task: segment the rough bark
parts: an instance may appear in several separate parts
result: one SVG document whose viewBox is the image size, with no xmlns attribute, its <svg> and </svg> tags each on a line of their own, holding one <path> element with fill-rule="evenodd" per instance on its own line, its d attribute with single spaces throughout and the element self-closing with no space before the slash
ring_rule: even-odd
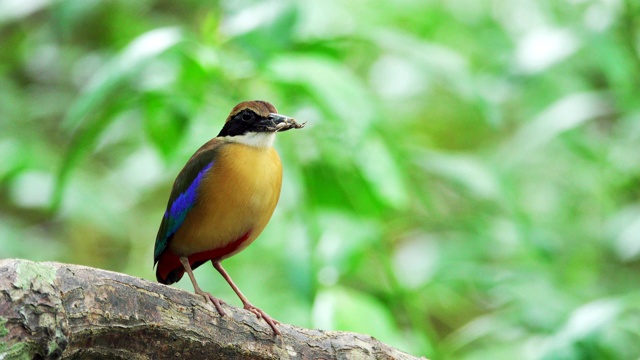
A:
<svg viewBox="0 0 640 360">
<path fill-rule="evenodd" d="M 352 333 L 304 329 L 284 324 L 279 325 L 282 336 L 274 336 L 270 327 L 247 311 L 224 305 L 226 316 L 220 317 L 211 304 L 205 303 L 200 296 L 175 288 L 118 273 L 81 266 L 47 262 L 40 263 L 23 260 L 0 260 L 0 359 L 264 359 L 416 359 L 369 336 Z"/>
</svg>

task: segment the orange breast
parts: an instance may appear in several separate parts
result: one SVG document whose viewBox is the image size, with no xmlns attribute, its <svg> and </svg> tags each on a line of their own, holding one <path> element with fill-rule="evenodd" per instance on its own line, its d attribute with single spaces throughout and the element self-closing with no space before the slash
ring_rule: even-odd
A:
<svg viewBox="0 0 640 360">
<path fill-rule="evenodd" d="M 220 260 L 234 255 L 251 244 L 264 229 L 272 215 L 278 201 L 281 188 L 282 174 L 282 166 L 277 152 L 272 148 L 257 148 L 235 143 L 223 144 L 211 170 L 203 181 L 198 193 L 198 201 L 174 236 L 169 245 L 169 250 L 179 256 L 185 256 L 205 252 L 219 255 Z M 220 254 L 214 250 L 227 248 L 228 252 Z"/>
</svg>

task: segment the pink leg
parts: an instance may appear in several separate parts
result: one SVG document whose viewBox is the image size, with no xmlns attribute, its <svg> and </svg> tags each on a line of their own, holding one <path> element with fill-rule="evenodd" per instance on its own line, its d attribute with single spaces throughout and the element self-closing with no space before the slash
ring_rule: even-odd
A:
<svg viewBox="0 0 640 360">
<path fill-rule="evenodd" d="M 251 304 L 248 300 L 242 293 L 232 280 L 226 271 L 225 271 L 218 260 L 212 260 L 212 263 L 215 269 L 219 272 L 232 288 L 244 305 L 244 309 L 248 310 L 254 313 L 257 317 L 265 320 L 272 329 L 276 335 L 279 335 L 280 333 L 276 326 L 277 321 L 274 320 L 268 315 L 265 312 Z"/>
<path fill-rule="evenodd" d="M 195 293 L 201 295 L 205 297 L 205 301 L 209 300 L 213 303 L 216 309 L 221 316 L 224 316 L 225 314 L 222 309 L 221 304 L 225 303 L 214 297 L 210 293 L 202 291 L 197 283 L 187 257 L 180 257 L 179 259 L 186 271 L 193 285 Z"/>
</svg>

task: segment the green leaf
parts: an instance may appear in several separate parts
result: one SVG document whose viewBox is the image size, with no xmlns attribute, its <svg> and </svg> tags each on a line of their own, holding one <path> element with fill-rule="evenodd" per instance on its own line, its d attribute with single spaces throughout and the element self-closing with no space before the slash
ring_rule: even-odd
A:
<svg viewBox="0 0 640 360">
<path fill-rule="evenodd" d="M 510 162 L 516 162 L 529 157 L 563 133 L 580 126 L 586 122 L 604 116 L 610 115 L 614 110 L 605 94 L 596 92 L 571 94 L 557 100 L 521 128 L 513 138 L 505 145 L 504 150 L 506 156 Z"/>
<path fill-rule="evenodd" d="M 370 136 L 357 153 L 356 157 L 356 161 L 364 176 L 378 196 L 388 204 L 396 208 L 403 208 L 408 204 L 409 200 L 408 192 L 401 172 L 397 164 L 400 159 L 394 159 L 390 152 L 387 144 L 379 137 Z"/>
<path fill-rule="evenodd" d="M 360 139 L 365 131 L 375 120 L 378 107 L 375 103 L 372 96 L 362 82 L 343 64 L 325 57 L 291 54 L 273 59 L 267 67 L 267 71 L 275 81 L 301 85 L 308 93 L 312 95 L 329 115 L 326 120 L 334 125 L 339 126 L 349 139 L 356 140 Z"/>
<path fill-rule="evenodd" d="M 180 43 L 183 37 L 179 30 L 175 28 L 162 28 L 147 32 L 132 41 L 125 49 L 94 76 L 86 88 L 69 110 L 63 121 L 62 126 L 67 129 L 74 129 L 73 144 L 64 158 L 57 179 L 53 194 L 51 205 L 52 210 L 57 208 L 61 201 L 64 188 L 72 170 L 81 159 L 89 153 L 102 133 L 115 118 L 116 107 L 106 107 L 106 102 L 110 99 L 123 101 L 122 94 L 117 92 L 122 86 L 124 82 L 134 76 L 147 63 L 164 52 Z M 106 116 L 94 116 L 106 112 Z"/>
<path fill-rule="evenodd" d="M 145 93 L 142 98 L 141 104 L 144 110 L 144 128 L 147 136 L 164 157 L 166 159 L 173 154 L 184 134 L 188 124 L 188 116 L 187 112 L 183 110 L 168 97 L 155 93 Z"/>
</svg>

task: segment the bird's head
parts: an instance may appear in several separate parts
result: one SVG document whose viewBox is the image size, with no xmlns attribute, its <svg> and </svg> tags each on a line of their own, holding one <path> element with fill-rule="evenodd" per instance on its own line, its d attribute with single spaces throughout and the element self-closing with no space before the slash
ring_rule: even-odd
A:
<svg viewBox="0 0 640 360">
<path fill-rule="evenodd" d="M 234 107 L 227 118 L 224 126 L 218 135 L 220 137 L 231 137 L 262 133 L 272 133 L 285 131 L 291 129 L 303 128 L 305 124 L 298 124 L 293 118 L 278 114 L 276 108 L 268 102 L 257 100 L 255 101 L 248 101 L 242 102 Z"/>
</svg>

